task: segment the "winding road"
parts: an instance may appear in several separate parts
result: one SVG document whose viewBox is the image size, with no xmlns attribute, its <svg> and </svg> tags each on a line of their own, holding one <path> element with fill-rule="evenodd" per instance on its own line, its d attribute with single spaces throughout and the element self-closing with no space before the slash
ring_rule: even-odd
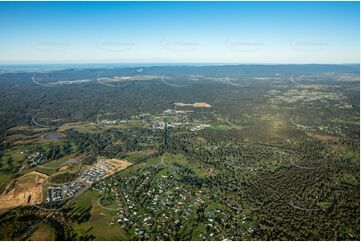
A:
<svg viewBox="0 0 361 242">
<path fill-rule="evenodd" d="M 298 210 L 305 211 L 318 211 L 322 209 L 316 208 L 318 209 L 314 208 L 304 208 L 294 205 L 292 201 L 289 203 L 289 205 Z"/>
<path fill-rule="evenodd" d="M 116 211 L 119 209 L 114 208 L 110 208 L 103 206 L 100 202 L 101 197 L 99 197 L 97 201 L 97 205 L 102 208 L 110 211 Z"/>
</svg>

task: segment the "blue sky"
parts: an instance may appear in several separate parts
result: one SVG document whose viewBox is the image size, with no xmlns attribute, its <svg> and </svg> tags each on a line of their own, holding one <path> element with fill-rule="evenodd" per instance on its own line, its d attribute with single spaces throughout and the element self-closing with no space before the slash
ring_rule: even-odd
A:
<svg viewBox="0 0 361 242">
<path fill-rule="evenodd" d="M 360 42 L 359 9 L 359 2 L 11 2 L 0 2 L 0 63 L 7 64 L 42 63 L 56 63 L 139 62 L 144 63 L 169 62 L 260 63 L 359 63 Z"/>
</svg>

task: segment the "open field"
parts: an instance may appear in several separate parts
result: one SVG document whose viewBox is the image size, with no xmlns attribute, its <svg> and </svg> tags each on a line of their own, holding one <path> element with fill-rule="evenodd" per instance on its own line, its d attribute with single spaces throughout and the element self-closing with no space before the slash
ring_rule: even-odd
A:
<svg viewBox="0 0 361 242">
<path fill-rule="evenodd" d="M 97 128 L 95 123 L 89 123 L 85 124 L 81 122 L 76 122 L 78 123 L 66 123 L 61 126 L 57 129 L 59 132 L 63 132 L 69 129 L 75 129 L 81 132 L 97 132 L 98 128 Z"/>
<path fill-rule="evenodd" d="M 55 230 L 49 225 L 45 223 L 41 224 L 40 224 L 36 230 L 32 234 L 29 238 L 28 240 L 33 241 L 45 241 L 45 240 L 49 241 L 55 240 Z"/>
<path fill-rule="evenodd" d="M 74 230 L 77 234 L 77 239 L 87 238 L 91 238 L 97 240 L 123 240 L 128 238 L 125 232 L 120 229 L 116 224 L 113 219 L 116 213 L 102 208 L 97 204 L 97 200 L 99 199 L 99 195 L 92 191 L 88 191 L 78 197 L 70 201 L 68 207 L 72 208 L 74 212 L 73 216 L 76 214 L 81 214 L 85 210 L 88 218 L 83 222 L 78 222 L 74 221 L 73 226 Z"/>
</svg>

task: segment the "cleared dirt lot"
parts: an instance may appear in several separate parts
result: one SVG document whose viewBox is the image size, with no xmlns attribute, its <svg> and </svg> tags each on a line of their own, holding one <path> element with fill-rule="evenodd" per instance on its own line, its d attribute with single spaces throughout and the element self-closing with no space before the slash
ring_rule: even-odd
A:
<svg viewBox="0 0 361 242">
<path fill-rule="evenodd" d="M 125 160 L 113 159 L 103 159 L 103 161 L 112 165 L 112 168 L 107 171 L 110 174 L 112 174 L 118 171 L 125 169 L 131 165 L 133 164 Z"/>
<path fill-rule="evenodd" d="M 29 205 L 40 204 L 43 200 L 43 191 L 42 184 L 48 179 L 47 175 L 34 171 L 33 171 L 12 181 L 12 185 L 0 196 L 0 208 L 9 208 L 24 205 Z"/>
<path fill-rule="evenodd" d="M 207 107 L 207 108 L 211 107 L 211 105 L 205 102 L 196 102 L 192 105 L 195 107 Z"/>
</svg>

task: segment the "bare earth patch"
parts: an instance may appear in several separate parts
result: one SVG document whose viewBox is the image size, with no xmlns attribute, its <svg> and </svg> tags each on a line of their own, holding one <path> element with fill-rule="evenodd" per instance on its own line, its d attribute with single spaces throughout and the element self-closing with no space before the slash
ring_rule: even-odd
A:
<svg viewBox="0 0 361 242">
<path fill-rule="evenodd" d="M 61 171 L 65 171 L 70 167 L 67 165 L 63 166 L 58 170 Z"/>
<path fill-rule="evenodd" d="M 25 205 L 29 205 L 40 204 L 43 200 L 43 191 L 42 184 L 48 179 L 47 175 L 34 171 L 18 178 L 13 182 L 13 186 L 9 187 L 0 197 L 0 208 L 8 208 Z"/>
<path fill-rule="evenodd" d="M 133 164 L 125 160 L 113 159 L 104 159 L 104 161 L 112 165 L 112 168 L 107 171 L 110 174 L 112 174 L 118 171 L 123 170 L 132 165 Z"/>
<path fill-rule="evenodd" d="M 195 107 L 204 107 L 208 108 L 212 106 L 211 105 L 205 102 L 196 102 L 192 105 Z"/>
</svg>

